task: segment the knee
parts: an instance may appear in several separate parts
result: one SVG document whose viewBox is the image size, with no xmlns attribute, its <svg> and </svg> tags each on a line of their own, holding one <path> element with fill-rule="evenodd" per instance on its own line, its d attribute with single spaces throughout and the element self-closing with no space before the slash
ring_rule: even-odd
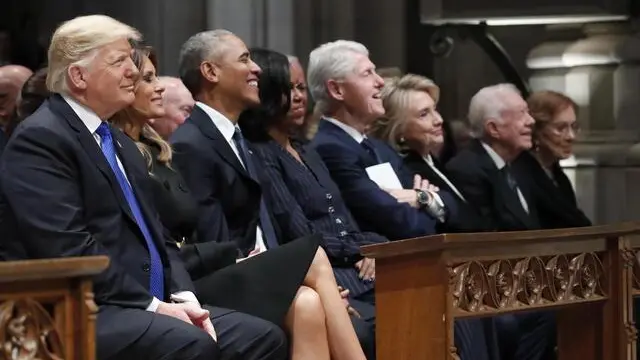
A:
<svg viewBox="0 0 640 360">
<path fill-rule="evenodd" d="M 218 345 L 211 337 L 211 336 L 203 331 L 199 330 L 192 335 L 193 338 L 188 348 L 181 351 L 184 359 L 197 360 L 207 360 L 219 358 L 220 354 L 220 350 Z"/>
<path fill-rule="evenodd" d="M 324 326 L 325 320 L 325 315 L 323 306 L 319 294 L 311 288 L 305 286 L 301 286 L 293 302 L 293 315 L 295 320 L 304 322 L 306 326 L 314 324 L 320 326 Z"/>
<path fill-rule="evenodd" d="M 308 275 L 312 280 L 316 280 L 322 278 L 330 278 L 335 280 L 333 273 L 333 269 L 325 252 L 320 246 L 318 248 L 314 257 L 311 264 Z"/>
</svg>

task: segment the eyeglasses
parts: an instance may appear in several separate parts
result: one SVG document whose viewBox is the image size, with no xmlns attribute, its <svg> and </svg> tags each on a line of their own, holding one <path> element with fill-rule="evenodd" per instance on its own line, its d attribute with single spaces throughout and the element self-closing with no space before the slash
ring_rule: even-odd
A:
<svg viewBox="0 0 640 360">
<path fill-rule="evenodd" d="M 548 125 L 551 130 L 556 133 L 562 135 L 567 135 L 570 131 L 574 134 L 578 134 L 579 133 L 581 129 L 578 123 L 576 122 L 570 124 L 568 123 L 562 123 L 550 124 Z"/>
</svg>

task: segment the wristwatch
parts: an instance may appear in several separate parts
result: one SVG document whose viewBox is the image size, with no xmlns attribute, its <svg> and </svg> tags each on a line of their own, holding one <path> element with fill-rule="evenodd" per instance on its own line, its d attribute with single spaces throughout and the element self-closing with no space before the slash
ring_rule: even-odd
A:
<svg viewBox="0 0 640 360">
<path fill-rule="evenodd" d="M 420 189 L 413 189 L 416 191 L 417 201 L 418 205 L 422 208 L 428 206 L 430 198 L 429 194 L 427 192 Z"/>
</svg>

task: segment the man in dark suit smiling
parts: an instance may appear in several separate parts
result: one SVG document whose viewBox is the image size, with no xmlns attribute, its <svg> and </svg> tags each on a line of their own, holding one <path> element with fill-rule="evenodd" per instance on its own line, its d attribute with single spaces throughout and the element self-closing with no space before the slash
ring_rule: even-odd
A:
<svg viewBox="0 0 640 360">
<path fill-rule="evenodd" d="M 75 18 L 61 25 L 53 35 L 49 52 L 47 87 L 54 94 L 31 116 L 18 126 L 7 146 L 0 163 L 0 259 L 9 260 L 97 255 L 109 256 L 111 265 L 94 279 L 95 302 L 99 307 L 96 330 L 98 359 L 216 359 L 231 356 L 242 358 L 268 358 L 248 356 L 242 350 L 261 342 L 245 338 L 253 329 L 242 328 L 242 315 L 229 310 L 214 309 L 211 314 L 201 306 L 193 291 L 193 284 L 180 259 L 175 243 L 164 236 L 155 208 L 148 202 L 150 182 L 142 156 L 134 143 L 105 121 L 133 102 L 139 73 L 131 58 L 132 44 L 141 38 L 136 30 L 107 16 L 93 15 Z M 264 354 L 283 346 L 283 340 L 265 345 Z"/>
</svg>

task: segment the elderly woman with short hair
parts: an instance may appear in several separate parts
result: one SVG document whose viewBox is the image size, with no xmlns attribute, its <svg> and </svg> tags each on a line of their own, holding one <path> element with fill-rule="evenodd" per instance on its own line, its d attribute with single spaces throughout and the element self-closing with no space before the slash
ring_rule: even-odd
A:
<svg viewBox="0 0 640 360">
<path fill-rule="evenodd" d="M 514 163 L 514 167 L 518 169 L 517 174 L 526 174 L 526 178 L 518 179 L 518 181 L 531 181 L 532 196 L 535 203 L 540 224 L 542 228 L 562 228 L 588 226 L 592 223 L 577 205 L 576 196 L 569 179 L 560 166 L 559 161 L 568 158 L 572 155 L 574 141 L 579 130 L 579 124 L 577 120 L 577 106 L 575 102 L 565 95 L 554 91 L 539 91 L 530 95 L 527 101 L 530 114 L 535 120 L 532 137 L 533 147 L 530 151 L 523 152 Z"/>
</svg>

